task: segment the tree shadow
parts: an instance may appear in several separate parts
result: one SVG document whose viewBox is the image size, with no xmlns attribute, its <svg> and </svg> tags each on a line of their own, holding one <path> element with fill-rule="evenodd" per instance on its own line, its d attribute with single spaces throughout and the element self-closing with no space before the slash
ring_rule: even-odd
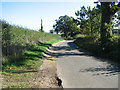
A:
<svg viewBox="0 0 120 90">
<path fill-rule="evenodd" d="M 119 66 L 116 64 L 110 64 L 105 67 L 101 66 L 103 67 L 90 68 L 84 69 L 82 69 L 78 72 L 96 72 L 96 74 L 93 74 L 93 76 L 102 75 L 108 76 L 117 75 L 120 73 L 120 66 Z"/>
<path fill-rule="evenodd" d="M 44 43 L 39 41 L 38 40 L 37 45 L 42 46 L 48 47 L 53 45 L 46 43 Z"/>
<path fill-rule="evenodd" d="M 47 55 L 48 54 L 57 58 L 59 58 L 63 56 L 89 56 L 87 57 L 91 56 L 95 58 L 95 59 L 103 62 L 107 62 L 108 64 L 109 65 L 102 67 L 104 66 L 92 68 L 88 68 L 83 70 L 78 71 L 81 72 L 98 72 L 95 74 L 93 74 L 93 76 L 98 75 L 106 75 L 104 76 L 118 75 L 118 74 L 120 71 L 120 67 L 119 63 L 116 63 L 104 58 L 99 57 L 91 53 L 90 53 L 87 51 L 83 49 L 79 48 L 72 42 L 67 42 L 67 45 L 63 45 L 55 47 L 51 47 L 55 49 L 56 53 L 54 53 L 47 51 Z M 74 50 L 78 50 L 80 52 L 74 52 Z"/>
<path fill-rule="evenodd" d="M 71 51 L 79 48 L 72 42 L 68 42 L 67 45 L 68 46 L 65 46 L 53 47 L 55 50 L 60 50 Z M 72 47 L 72 48 L 71 49 L 71 47 Z"/>
<path fill-rule="evenodd" d="M 54 55 L 58 58 L 64 56 L 93 56 L 86 53 L 80 53 L 82 54 L 71 52 L 68 52 L 64 53 L 57 53 Z"/>
<path fill-rule="evenodd" d="M 46 51 L 45 54 L 51 56 L 52 57 L 59 58 L 63 56 L 94 56 L 92 54 L 86 53 L 86 51 L 82 49 L 80 49 L 72 42 L 67 42 L 67 45 L 57 46 L 51 46 L 49 49 L 49 50 Z M 53 61 L 54 60 L 46 56 L 44 56 L 45 59 Z M 74 52 L 74 50 L 76 50 L 77 50 L 81 52 L 82 53 Z M 57 52 L 53 52 L 49 51 L 50 50 L 55 51 Z M 62 52 L 62 50 L 63 50 L 63 51 Z M 59 53 L 59 51 L 60 51 L 60 52 Z"/>
</svg>

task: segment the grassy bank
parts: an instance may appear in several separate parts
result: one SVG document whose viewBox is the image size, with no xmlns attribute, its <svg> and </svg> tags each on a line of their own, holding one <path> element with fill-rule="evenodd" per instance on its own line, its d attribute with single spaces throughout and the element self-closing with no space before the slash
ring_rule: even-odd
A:
<svg viewBox="0 0 120 90">
<path fill-rule="evenodd" d="M 39 41 L 41 42 L 53 40 L 57 40 L 61 39 L 61 36 L 60 35 L 56 35 L 49 33 L 41 32 L 27 29 L 17 26 L 9 25 L 8 23 L 4 22 L 2 22 L 2 49 L 3 57 L 9 57 L 11 56 L 16 58 L 17 57 L 21 54 L 23 50 L 26 50 L 32 47 L 32 45 L 34 45 Z"/>
<path fill-rule="evenodd" d="M 23 54 L 24 51 L 29 50 L 35 46 L 39 44 L 39 42 L 49 41 L 53 41 L 62 39 L 60 35 L 57 35 L 49 33 L 41 32 L 27 29 L 22 27 L 11 25 L 7 23 L 5 22 L 7 21 L 0 21 L 1 24 L 2 22 L 2 50 L 3 62 L 7 62 L 7 59 L 16 60 L 18 60 L 18 58 L 22 58 Z"/>
<path fill-rule="evenodd" d="M 60 40 L 56 40 L 50 41 L 40 42 L 36 45 L 35 45 L 31 48 L 30 49 L 23 52 L 23 56 L 20 58 L 13 60 L 10 59 L 3 61 L 2 70 L 3 68 L 2 72 L 3 70 L 3 88 L 30 88 L 31 83 L 34 83 L 31 80 L 38 68 L 39 67 L 42 65 L 42 61 L 43 55 L 46 50 L 49 46 L 54 43 L 62 40 L 62 39 Z"/>
<path fill-rule="evenodd" d="M 34 75 L 36 71 L 37 73 L 37 68 L 41 66 L 42 65 L 42 61 L 43 55 L 47 48 L 52 44 L 59 41 L 63 40 L 60 35 L 55 35 L 50 33 L 40 32 L 32 30 L 27 29 L 22 27 L 11 25 L 7 23 L 4 21 L 0 21 L 1 24 L 2 22 L 2 56 L 3 54 L 2 61 L 2 71 L 3 85 L 2 83 L 3 88 L 29 88 L 31 83 L 32 83 L 32 78 Z"/>
<path fill-rule="evenodd" d="M 107 50 L 108 48 L 109 52 L 103 52 L 103 51 L 100 45 L 100 35 L 98 34 L 86 35 L 82 35 L 78 34 L 80 35 L 76 36 L 77 39 L 75 41 L 75 45 L 76 43 L 79 47 L 84 49 L 90 52 L 91 52 L 96 55 L 102 57 L 110 59 L 110 60 L 120 62 L 119 59 L 120 61 L 120 56 L 119 58 L 120 52 L 120 45 L 119 47 L 120 43 L 119 45 L 120 41 L 119 43 L 120 37 L 120 36 L 113 35 L 109 40 Z"/>
</svg>

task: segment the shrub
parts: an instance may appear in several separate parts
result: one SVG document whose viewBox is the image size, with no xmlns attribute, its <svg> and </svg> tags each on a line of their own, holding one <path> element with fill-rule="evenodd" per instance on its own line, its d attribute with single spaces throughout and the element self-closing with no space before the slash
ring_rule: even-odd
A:
<svg viewBox="0 0 120 90">
<path fill-rule="evenodd" d="M 120 61 L 120 56 L 119 58 L 120 52 L 120 36 L 112 36 L 107 43 L 107 47 L 106 48 L 108 52 L 104 53 L 106 52 L 103 52 L 103 51 L 100 44 L 101 43 L 100 40 L 100 35 L 95 33 L 96 34 L 87 35 L 83 37 L 82 35 L 78 35 L 80 36 L 74 41 L 75 43 L 76 44 L 80 47 L 89 51 L 97 55 L 108 58 L 114 61 L 119 61 L 120 63 L 119 59 Z"/>
</svg>

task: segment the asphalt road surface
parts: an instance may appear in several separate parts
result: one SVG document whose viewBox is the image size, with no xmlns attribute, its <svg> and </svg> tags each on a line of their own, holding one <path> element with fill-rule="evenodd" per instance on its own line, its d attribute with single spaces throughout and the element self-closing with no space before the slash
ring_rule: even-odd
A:
<svg viewBox="0 0 120 90">
<path fill-rule="evenodd" d="M 118 88 L 118 74 L 119 72 L 118 65 L 112 62 L 108 61 L 107 60 L 96 57 L 93 55 L 85 51 L 86 50 L 78 49 L 78 48 L 73 42 L 73 40 L 67 40 L 69 41 L 64 41 L 60 43 L 59 44 L 56 48 L 56 52 L 55 54 L 57 58 L 57 70 L 59 78 L 63 81 L 62 82 L 63 88 Z"/>
</svg>

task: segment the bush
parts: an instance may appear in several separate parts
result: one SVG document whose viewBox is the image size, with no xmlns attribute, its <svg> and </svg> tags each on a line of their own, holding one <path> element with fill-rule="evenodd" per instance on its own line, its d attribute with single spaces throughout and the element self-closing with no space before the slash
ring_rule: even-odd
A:
<svg viewBox="0 0 120 90">
<path fill-rule="evenodd" d="M 96 55 L 103 57 L 109 58 L 110 59 L 114 61 L 119 61 L 120 63 L 119 59 L 120 61 L 120 56 L 119 58 L 120 52 L 120 37 L 118 36 L 112 36 L 107 43 L 107 47 L 106 48 L 108 52 L 104 53 L 106 52 L 103 52 L 103 51 L 100 44 L 101 43 L 100 40 L 100 35 L 95 33 L 96 34 L 87 35 L 83 37 L 82 35 L 78 35 L 80 36 L 74 41 L 75 43 L 76 44 L 80 47 L 89 51 L 95 54 Z"/>
</svg>

